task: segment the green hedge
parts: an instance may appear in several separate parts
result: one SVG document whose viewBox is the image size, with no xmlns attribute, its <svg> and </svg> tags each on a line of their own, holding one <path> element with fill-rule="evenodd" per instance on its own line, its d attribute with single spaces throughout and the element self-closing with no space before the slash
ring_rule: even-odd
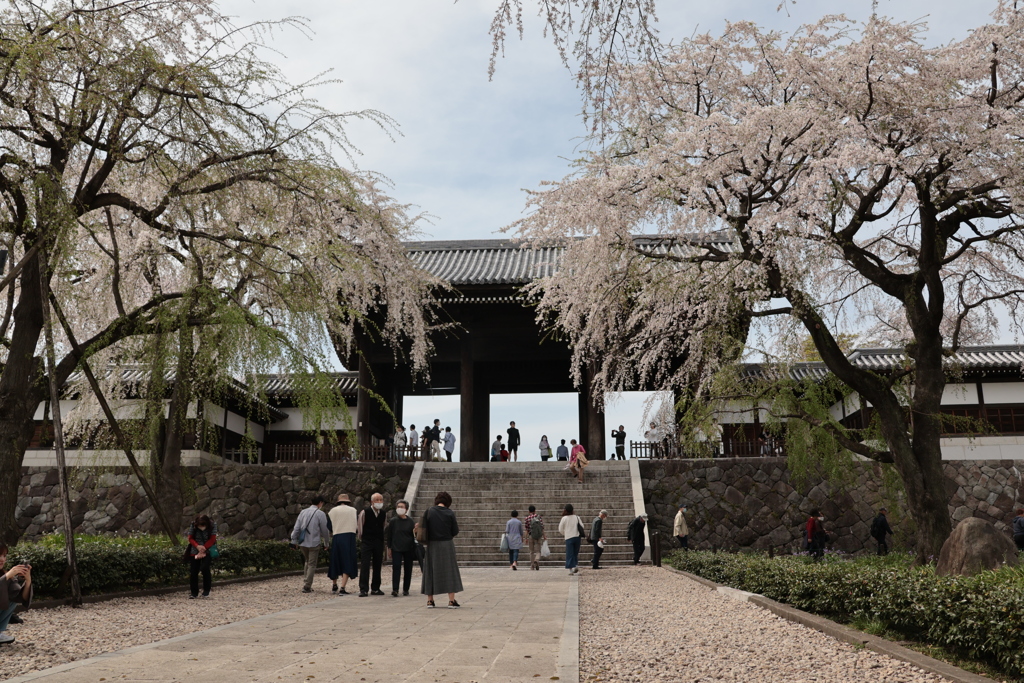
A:
<svg viewBox="0 0 1024 683">
<path fill-rule="evenodd" d="M 188 565 L 181 561 L 184 547 L 174 548 L 165 537 L 139 536 L 122 539 L 84 536 L 76 539 L 77 560 L 82 592 L 88 594 L 118 592 L 165 585 L 188 584 Z M 213 561 L 212 568 L 215 578 L 301 569 L 303 565 L 302 554 L 277 541 L 237 540 L 217 541 L 220 557 Z M 65 597 L 66 591 L 64 575 L 67 569 L 63 536 L 52 535 L 39 542 L 22 543 L 10 549 L 7 567 L 25 563 L 31 564 L 36 597 Z M 321 564 L 326 560 L 326 553 L 321 553 Z"/>
<path fill-rule="evenodd" d="M 939 577 L 931 566 L 913 567 L 907 557 L 836 559 L 816 564 L 803 557 L 788 556 L 773 558 L 760 555 L 699 552 L 675 553 L 667 558 L 667 564 L 728 586 L 760 594 L 803 610 L 845 622 L 870 620 L 915 641 L 936 645 L 973 660 L 987 662 L 1015 676 L 1024 675 L 1024 568 L 1007 568 L 970 577 Z"/>
</svg>

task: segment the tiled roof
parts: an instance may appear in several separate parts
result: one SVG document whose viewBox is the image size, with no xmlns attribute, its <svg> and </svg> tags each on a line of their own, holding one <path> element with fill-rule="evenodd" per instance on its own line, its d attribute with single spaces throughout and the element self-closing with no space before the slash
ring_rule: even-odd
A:
<svg viewBox="0 0 1024 683">
<path fill-rule="evenodd" d="M 295 385 L 294 376 L 290 374 L 270 374 L 260 376 L 260 381 L 267 396 L 271 399 L 281 399 L 295 397 Z M 358 383 L 358 372 L 338 372 L 327 375 L 334 381 L 335 388 L 344 396 L 355 396 Z"/>
<path fill-rule="evenodd" d="M 417 266 L 455 286 L 466 285 L 520 285 L 554 274 L 558 269 L 565 250 L 563 246 L 551 246 L 533 247 L 508 239 L 408 242 L 409 257 Z M 681 255 L 692 249 L 676 239 L 653 236 L 635 236 L 637 247 L 656 253 L 672 252 Z M 732 243 L 722 235 L 712 235 L 706 238 L 706 242 L 724 251 L 732 251 Z"/>
<path fill-rule="evenodd" d="M 946 360 L 947 365 L 961 367 L 965 369 L 986 368 L 1024 368 L 1024 347 L 1008 345 L 998 346 L 988 346 L 964 347 Z M 888 370 L 906 363 L 909 359 L 904 350 L 900 349 L 857 349 L 848 357 L 854 365 L 875 370 Z"/>
</svg>

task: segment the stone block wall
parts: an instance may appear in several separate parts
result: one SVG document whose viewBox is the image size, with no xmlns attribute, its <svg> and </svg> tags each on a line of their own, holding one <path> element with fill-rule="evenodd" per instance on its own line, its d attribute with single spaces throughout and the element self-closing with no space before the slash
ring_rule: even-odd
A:
<svg viewBox="0 0 1024 683">
<path fill-rule="evenodd" d="M 216 522 L 220 535 L 240 538 L 283 539 L 288 537 L 297 514 L 318 493 L 332 500 L 339 493 L 348 493 L 360 508 L 373 492 L 381 492 L 388 507 L 400 499 L 408 486 L 413 467 L 412 463 L 366 463 L 249 465 L 223 464 L 187 469 L 184 519 L 189 520 L 197 514 L 207 514 Z M 76 533 L 125 535 L 135 532 L 160 532 L 155 514 L 135 476 L 128 468 L 88 469 L 73 470 L 71 479 L 72 519 Z M 57 470 L 50 468 L 24 468 L 16 513 L 27 540 L 63 529 L 60 512 Z"/>
<path fill-rule="evenodd" d="M 896 533 L 896 546 L 911 547 L 914 530 L 900 495 L 890 495 L 882 484 L 881 466 L 873 463 L 858 463 L 845 487 L 833 487 L 819 477 L 810 477 L 800 486 L 794 481 L 784 458 L 734 458 L 730 459 L 642 461 L 640 467 L 647 509 L 653 528 L 667 535 L 673 548 L 672 525 L 679 502 L 687 503 L 690 548 L 707 549 L 748 548 L 786 552 L 800 548 L 804 524 L 812 508 L 820 508 L 831 537 L 830 547 L 852 553 L 876 548 L 868 530 L 879 506 L 888 506 L 890 523 Z M 972 515 L 994 523 L 999 530 L 1008 531 L 1015 510 L 1024 500 L 1024 485 L 1021 478 L 1024 461 L 946 461 L 944 467 L 950 499 L 949 510 L 954 523 Z"/>
</svg>

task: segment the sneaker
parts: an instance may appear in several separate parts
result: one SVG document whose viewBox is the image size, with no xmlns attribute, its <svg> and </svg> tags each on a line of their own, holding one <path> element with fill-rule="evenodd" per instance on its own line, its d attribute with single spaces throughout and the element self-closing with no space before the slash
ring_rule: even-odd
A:
<svg viewBox="0 0 1024 683">
<path fill-rule="evenodd" d="M 410 595 L 409 591 L 403 591 L 402 595 L 407 597 L 408 596 Z"/>
<path fill-rule="evenodd" d="M 199 597 L 203 598 L 207 598 L 211 595 L 208 593 L 204 593 Z"/>
<path fill-rule="evenodd" d="M 11 624 L 23 624 L 24 620 L 18 614 L 14 614 L 10 617 L 9 622 Z"/>
<path fill-rule="evenodd" d="M 11 636 L 5 631 L 0 631 L 0 644 L 11 644 L 15 642 L 15 637 Z"/>
<path fill-rule="evenodd" d="M 572 571 L 573 574 L 578 574 L 578 567 L 574 567 Z"/>
<path fill-rule="evenodd" d="M 349 595 L 350 593 L 343 587 L 338 589 L 338 593 L 339 597 L 341 595 Z"/>
<path fill-rule="evenodd" d="M 378 589 L 374 590 L 372 590 L 370 594 L 372 595 L 379 596 L 385 595 L 386 594 L 382 591 Z"/>
<path fill-rule="evenodd" d="M 448 607 L 450 609 L 457 609 L 461 607 L 461 606 L 458 602 L 453 600 L 449 602 Z"/>
<path fill-rule="evenodd" d="M 191 595 L 190 593 L 189 598 L 190 599 L 197 599 L 198 597 L 198 595 Z"/>
<path fill-rule="evenodd" d="M 335 584 L 336 585 L 332 585 L 332 593 L 337 593 L 339 589 L 339 587 Z"/>
<path fill-rule="evenodd" d="M 394 597 L 398 597 L 399 595 L 398 591 L 397 590 L 393 590 L 391 594 Z"/>
<path fill-rule="evenodd" d="M 358 595 L 358 597 L 366 597 L 370 594 L 366 593 L 368 592 L 360 591 Z"/>
<path fill-rule="evenodd" d="M 313 592 L 312 588 L 303 588 L 302 591 L 304 593 L 311 593 Z"/>
</svg>

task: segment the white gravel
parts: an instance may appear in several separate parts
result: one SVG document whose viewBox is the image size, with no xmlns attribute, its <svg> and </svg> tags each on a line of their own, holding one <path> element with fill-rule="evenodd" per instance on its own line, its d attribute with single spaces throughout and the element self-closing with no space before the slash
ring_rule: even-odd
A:
<svg viewBox="0 0 1024 683">
<path fill-rule="evenodd" d="M 332 598 L 330 582 L 324 575 L 317 574 L 313 593 L 302 594 L 302 576 L 213 587 L 209 598 L 188 600 L 188 587 L 183 587 L 180 592 L 159 596 L 124 598 L 86 605 L 79 609 L 65 607 L 19 612 L 25 621 L 25 625 L 9 625 L 8 633 L 16 637 L 15 644 L 0 646 L 0 680 L 113 651 L 207 629 L 230 622 L 244 620 Z"/>
<path fill-rule="evenodd" d="M 847 683 L 936 683 L 946 680 L 891 658 L 842 643 L 819 632 L 785 620 L 751 604 L 734 600 L 683 577 L 654 567 L 609 568 L 598 572 L 581 568 L 580 593 L 580 681 L 667 682 L 688 683 L 730 681 L 749 683 L 779 682 L 792 683 L 836 681 Z"/>
</svg>

